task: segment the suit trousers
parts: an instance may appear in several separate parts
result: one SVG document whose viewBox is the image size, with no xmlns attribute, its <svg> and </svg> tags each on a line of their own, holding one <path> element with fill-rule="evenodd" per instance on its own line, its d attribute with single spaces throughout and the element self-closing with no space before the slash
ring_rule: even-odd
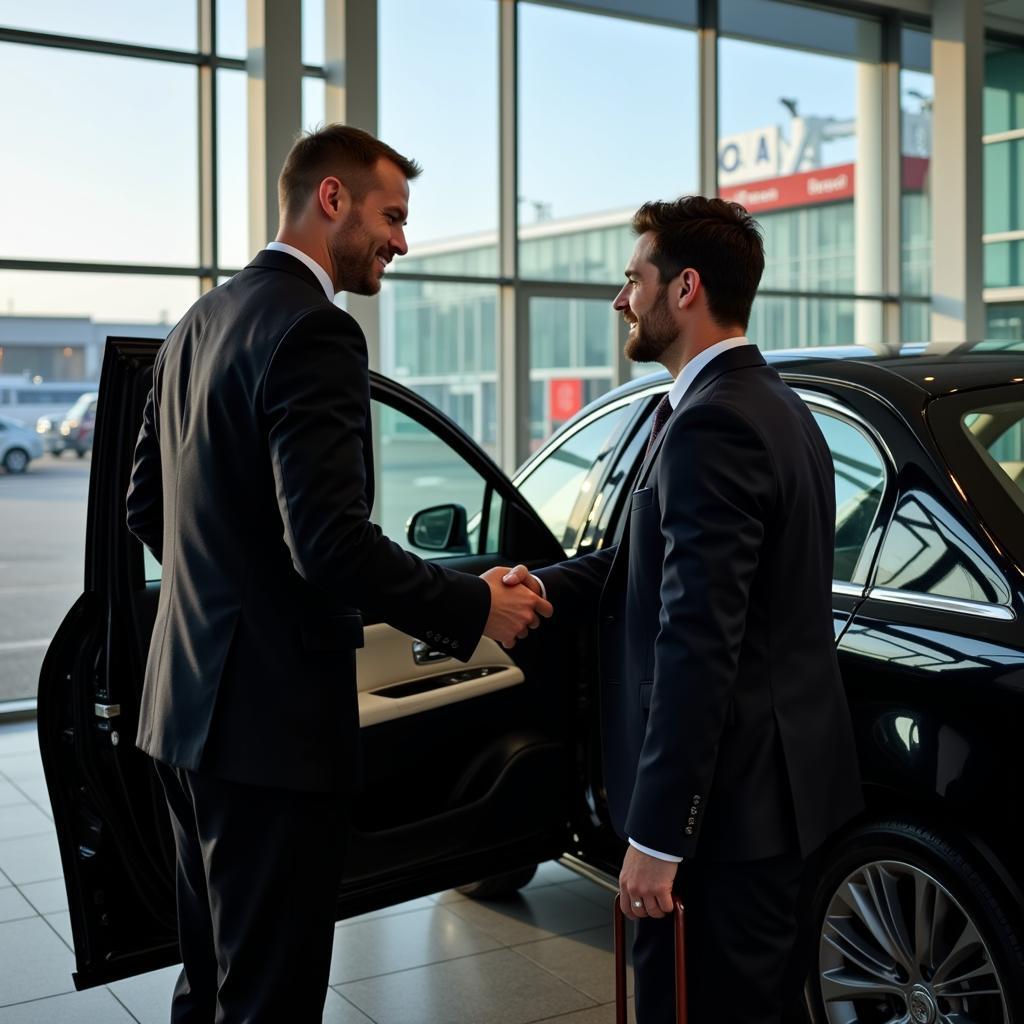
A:
<svg viewBox="0 0 1024 1024">
<path fill-rule="evenodd" d="M 183 965 L 172 999 L 171 1024 L 321 1024 L 332 951 L 336 902 L 346 833 L 339 794 L 305 792 L 236 783 L 156 762 L 169 807 L 176 849 L 176 889 L 180 952 Z"/>
<path fill-rule="evenodd" d="M 686 910 L 687 981 L 689 1024 L 780 1024 L 783 1005 L 791 996 L 785 989 L 797 933 L 798 898 L 804 863 L 796 853 L 750 862 L 683 862 L 675 883 Z M 674 937 L 671 915 L 660 919 L 637 920 L 633 953 L 637 1024 L 674 1024 Z"/>
</svg>

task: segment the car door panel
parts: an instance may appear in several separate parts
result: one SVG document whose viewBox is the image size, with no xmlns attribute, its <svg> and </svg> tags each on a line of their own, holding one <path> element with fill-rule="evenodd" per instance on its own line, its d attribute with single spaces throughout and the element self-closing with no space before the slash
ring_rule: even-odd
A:
<svg viewBox="0 0 1024 1024">
<path fill-rule="evenodd" d="M 143 671 L 160 590 L 159 568 L 126 529 L 124 507 L 133 451 L 158 343 L 151 340 L 111 339 L 105 352 L 90 485 L 85 593 L 66 618 L 52 643 L 41 675 L 39 705 L 40 743 L 65 874 L 75 945 L 78 988 L 100 984 L 177 961 L 172 844 L 164 801 L 151 760 L 134 746 Z M 363 787 L 345 806 L 352 829 L 336 914 L 344 917 L 560 854 L 565 848 L 572 773 L 572 703 L 555 655 L 549 664 L 539 650 L 511 655 L 484 639 L 470 663 L 413 659 L 413 638 L 385 624 L 368 622 L 358 656 Z M 501 511 L 496 550 L 444 559 L 447 566 L 477 573 L 495 564 L 538 563 L 557 558 L 558 544 L 489 458 L 439 413 L 393 383 L 373 377 L 374 396 L 403 407 L 446 443 L 486 484 L 485 499 Z"/>
</svg>

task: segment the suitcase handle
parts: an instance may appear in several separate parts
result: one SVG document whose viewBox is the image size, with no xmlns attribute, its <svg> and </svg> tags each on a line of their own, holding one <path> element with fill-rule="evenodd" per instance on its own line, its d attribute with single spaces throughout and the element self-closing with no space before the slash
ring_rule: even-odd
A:
<svg viewBox="0 0 1024 1024">
<path fill-rule="evenodd" d="M 625 916 L 621 906 L 619 894 L 616 894 L 613 913 L 614 923 L 614 936 L 616 1024 L 627 1024 L 625 925 Z M 677 1024 L 687 1024 L 687 1004 L 685 958 L 684 905 L 677 896 L 673 896 L 674 908 L 675 968 L 675 1003 Z"/>
</svg>

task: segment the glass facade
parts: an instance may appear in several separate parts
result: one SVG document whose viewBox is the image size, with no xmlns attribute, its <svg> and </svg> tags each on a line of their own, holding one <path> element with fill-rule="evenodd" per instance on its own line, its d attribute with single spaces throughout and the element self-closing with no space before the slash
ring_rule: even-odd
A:
<svg viewBox="0 0 1024 1024">
<path fill-rule="evenodd" d="M 422 163 L 425 172 L 412 184 L 407 256 L 394 262 L 367 330 L 379 368 L 443 410 L 508 470 L 591 399 L 650 367 L 624 364 L 622 319 L 610 308 L 634 242 L 629 220 L 640 202 L 690 193 L 718 194 L 746 204 L 762 225 L 769 261 L 748 332 L 763 348 L 929 340 L 932 311 L 931 157 L 934 86 L 928 17 L 884 5 L 768 0 L 394 0 L 302 0 L 301 5 L 267 5 L 301 19 L 301 107 L 289 135 L 337 114 L 329 84 L 342 85 L 352 118 Z M 248 49 L 246 0 L 29 3 L 0 0 L 0 132 L 12 145 L 0 177 L 0 373 L 94 384 L 108 334 L 162 337 L 199 294 L 246 264 L 261 240 L 250 239 L 250 146 Z M 988 336 L 1006 340 L 1024 337 L 1024 35 L 1009 36 L 987 41 L 984 96 L 984 279 Z M 382 519 L 398 535 L 419 488 L 451 482 L 453 470 L 411 419 L 380 412 Z M 326 25 L 358 16 L 376 10 L 376 56 L 344 83 Z M 454 484 L 474 511 L 487 499 L 476 480 Z M 898 206 L 899 230 L 882 213 Z M 574 530 L 571 507 L 556 512 Z M 886 76 L 898 63 L 898 89 Z"/>
</svg>

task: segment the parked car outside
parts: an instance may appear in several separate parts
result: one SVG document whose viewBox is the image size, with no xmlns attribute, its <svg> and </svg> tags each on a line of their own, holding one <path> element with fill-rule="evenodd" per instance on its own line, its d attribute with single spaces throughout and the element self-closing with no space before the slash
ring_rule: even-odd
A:
<svg viewBox="0 0 1024 1024">
<path fill-rule="evenodd" d="M 1024 852 L 1018 840 L 1024 821 L 1018 754 L 1024 707 L 1024 343 L 766 353 L 768 359 L 807 402 L 831 449 L 836 471 L 837 515 L 832 602 L 837 650 L 856 733 L 866 811 L 820 851 L 805 954 L 807 1014 L 817 1024 L 965 1021 L 1008 1024 L 1024 1020 Z M 485 640 L 470 663 L 460 667 L 383 623 L 368 622 L 358 661 L 365 790 L 351 810 L 353 834 L 336 908 L 340 918 L 484 878 L 491 893 L 523 883 L 536 862 L 552 857 L 613 887 L 624 847 L 609 825 L 600 761 L 595 630 L 559 628 L 552 620 L 509 654 Z M 85 591 L 53 639 L 39 682 L 40 744 L 64 866 L 81 988 L 176 961 L 173 850 L 152 764 L 133 745 L 142 675 L 161 574 L 124 526 L 123 497 L 157 343 L 120 340 L 107 345 L 90 493 Z M 418 459 L 389 457 L 386 443 L 376 467 L 380 522 L 406 522 L 423 555 L 475 573 L 496 564 L 537 566 L 616 543 L 629 516 L 631 486 L 646 446 L 653 410 L 671 383 L 663 372 L 630 382 L 587 406 L 540 449 L 510 481 L 450 419 L 392 380 L 371 376 L 375 419 L 420 446 Z M 452 528 L 427 529 L 419 509 L 439 524 L 447 502 Z"/>
<path fill-rule="evenodd" d="M 32 460 L 41 456 L 44 450 L 42 442 L 35 433 L 16 420 L 6 417 L 0 417 L 0 465 L 9 475 L 24 473 Z"/>
<path fill-rule="evenodd" d="M 65 451 L 72 451 L 80 458 L 89 453 L 92 447 L 98 396 L 97 392 L 86 392 L 79 397 L 71 408 L 59 419 L 41 417 L 37 422 L 37 433 L 43 436 L 46 450 L 58 456 Z"/>
</svg>

